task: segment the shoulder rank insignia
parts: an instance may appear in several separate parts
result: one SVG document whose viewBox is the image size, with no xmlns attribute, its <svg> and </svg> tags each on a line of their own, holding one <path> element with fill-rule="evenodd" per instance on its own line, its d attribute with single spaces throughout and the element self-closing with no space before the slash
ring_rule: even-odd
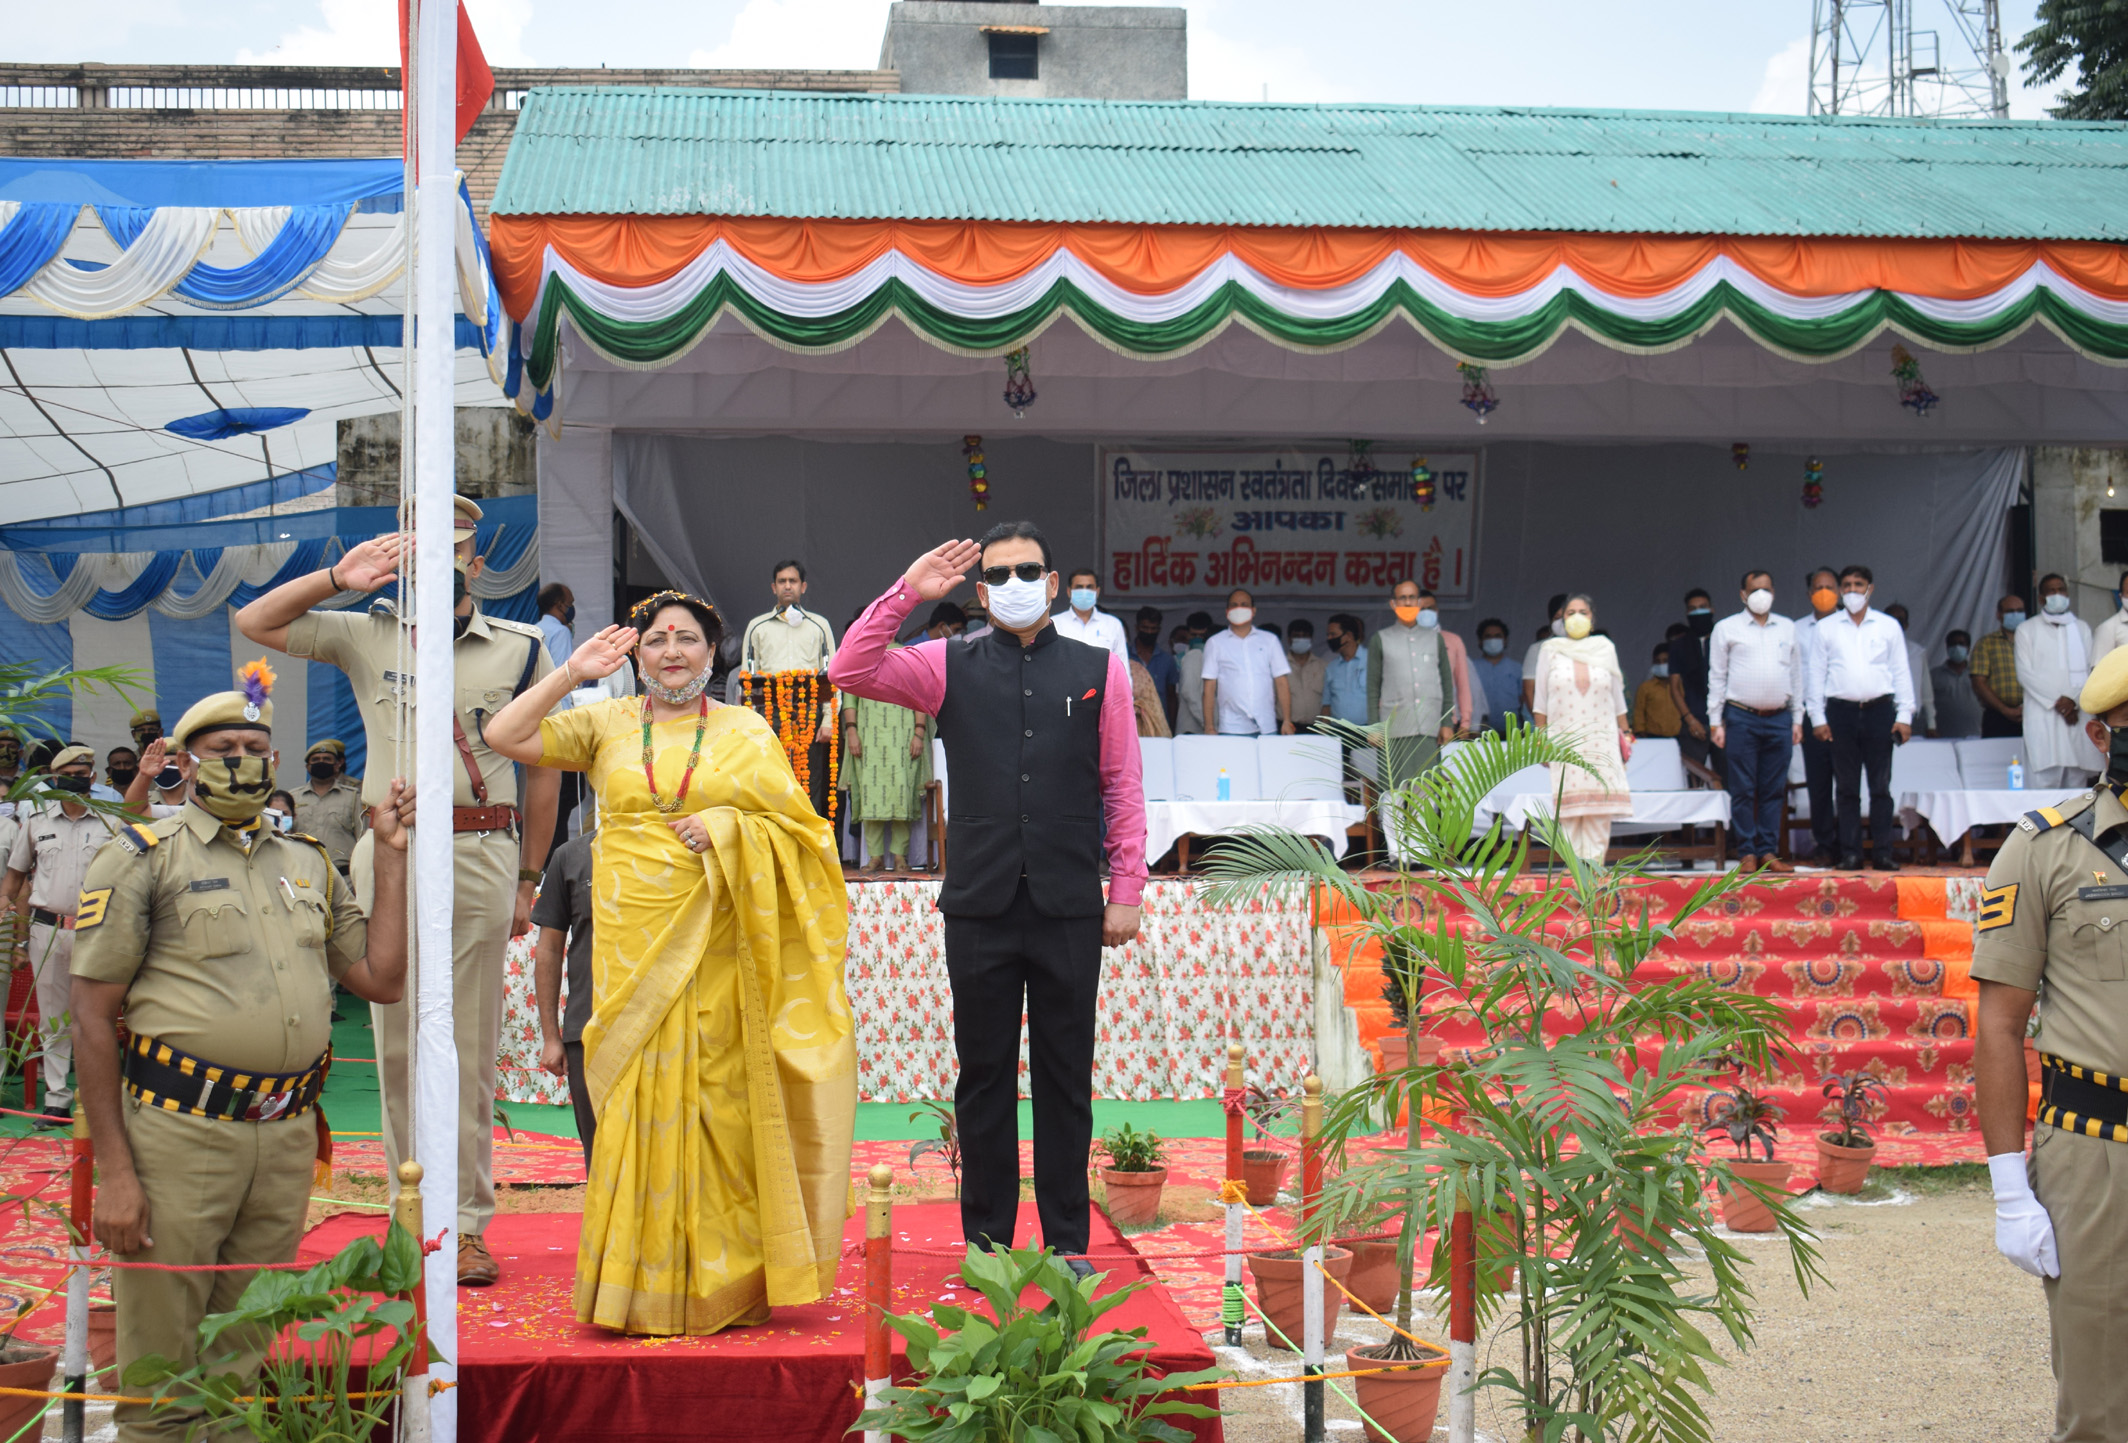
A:
<svg viewBox="0 0 2128 1443">
<path fill-rule="evenodd" d="M 137 823 L 128 823 L 119 827 L 115 838 L 122 847 L 136 855 L 143 855 L 159 843 L 159 838 L 147 828 Z"/>
<path fill-rule="evenodd" d="M 2051 805 L 2026 813 L 2019 823 L 2020 827 L 2028 832 L 2039 833 L 2064 825 L 2066 820 L 2062 813 Z"/>
<path fill-rule="evenodd" d="M 2013 921 L 2019 884 L 2009 883 L 1983 889 L 1976 922 L 1976 932 L 1983 932 L 2010 925 Z"/>
<path fill-rule="evenodd" d="M 75 922 L 76 933 L 96 928 L 103 921 L 108 903 L 112 895 L 112 887 L 81 891 Z"/>
</svg>

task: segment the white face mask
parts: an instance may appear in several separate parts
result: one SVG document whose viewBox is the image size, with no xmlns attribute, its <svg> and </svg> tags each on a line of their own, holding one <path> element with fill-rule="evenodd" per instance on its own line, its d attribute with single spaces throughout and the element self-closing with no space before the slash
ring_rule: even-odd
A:
<svg viewBox="0 0 2128 1443">
<path fill-rule="evenodd" d="M 1868 605 L 1869 599 L 1867 593 L 1857 592 L 1849 592 L 1842 595 L 1842 604 L 1849 613 L 1860 614 Z"/>
<path fill-rule="evenodd" d="M 1564 635 L 1564 624 L 1562 619 L 1555 618 L 1550 624 L 1550 630 L 1552 635 L 1556 637 Z"/>
<path fill-rule="evenodd" d="M 1022 580 L 1015 576 L 1001 585 L 987 586 L 987 608 L 989 616 L 998 624 L 1009 629 L 1017 629 L 1030 626 L 1048 612 L 1049 598 L 1046 578 L 1032 581 Z"/>
<path fill-rule="evenodd" d="M 1289 649 L 1293 655 L 1305 655 L 1312 650 L 1312 639 L 1308 637 L 1295 637 L 1290 640 Z"/>
<path fill-rule="evenodd" d="M 1769 589 L 1758 588 L 1751 591 L 1746 598 L 1746 605 L 1752 614 L 1763 616 L 1769 612 L 1773 603 L 1773 595 Z"/>
<path fill-rule="evenodd" d="M 1437 611 L 1429 608 L 1420 610 L 1416 618 L 1416 624 L 1423 628 L 1437 628 L 1439 624 L 1439 615 Z"/>
<path fill-rule="evenodd" d="M 2061 593 L 2056 593 L 2046 596 L 2043 600 L 2043 610 L 2050 615 L 2060 615 L 2068 611 L 2071 603 L 2068 595 Z"/>
<path fill-rule="evenodd" d="M 1235 607 L 1228 610 L 1225 614 L 1226 619 L 1230 625 L 1238 627 L 1250 623 L 1253 617 L 1253 609 L 1246 607 Z"/>
<path fill-rule="evenodd" d="M 783 620 L 792 627 L 797 627 L 805 621 L 805 614 L 801 606 L 796 603 L 792 603 L 783 611 Z"/>
</svg>

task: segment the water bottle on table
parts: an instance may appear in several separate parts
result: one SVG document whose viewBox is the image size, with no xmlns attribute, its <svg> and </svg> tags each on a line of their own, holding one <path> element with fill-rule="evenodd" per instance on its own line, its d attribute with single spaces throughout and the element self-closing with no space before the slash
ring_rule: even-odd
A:
<svg viewBox="0 0 2128 1443">
<path fill-rule="evenodd" d="M 1218 772 L 1217 787 L 1217 800 L 1224 802 L 1231 799 L 1231 785 L 1228 770 L 1223 766 Z"/>
<path fill-rule="evenodd" d="M 2007 769 L 2007 787 L 2011 790 L 2024 790 L 2024 770 L 2019 759 L 2013 758 Z"/>
</svg>

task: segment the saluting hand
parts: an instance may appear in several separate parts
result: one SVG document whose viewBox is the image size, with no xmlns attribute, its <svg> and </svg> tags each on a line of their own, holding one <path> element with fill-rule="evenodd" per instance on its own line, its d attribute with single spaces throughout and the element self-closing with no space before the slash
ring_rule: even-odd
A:
<svg viewBox="0 0 2128 1443">
<path fill-rule="evenodd" d="M 637 644 L 640 634 L 633 628 L 610 624 L 579 645 L 569 658 L 568 666 L 579 682 L 603 679 L 619 669 Z"/>
<path fill-rule="evenodd" d="M 398 579 L 399 567 L 407 545 L 407 538 L 397 533 L 373 538 L 350 549 L 329 568 L 342 590 L 371 592 Z"/>
<path fill-rule="evenodd" d="M 904 580 L 921 599 L 931 601 L 942 599 L 964 580 L 967 572 L 980 560 L 981 550 L 974 542 L 963 539 L 945 543 L 917 558 L 906 571 Z"/>
<path fill-rule="evenodd" d="M 144 748 L 138 765 L 140 773 L 152 779 L 160 773 L 166 765 L 170 748 L 170 744 L 167 738 L 159 737 Z"/>
</svg>

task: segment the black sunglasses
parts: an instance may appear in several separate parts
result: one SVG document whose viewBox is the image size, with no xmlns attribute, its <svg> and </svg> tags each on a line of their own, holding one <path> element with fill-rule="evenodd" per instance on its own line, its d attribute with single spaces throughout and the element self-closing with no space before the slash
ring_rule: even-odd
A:
<svg viewBox="0 0 2128 1443">
<path fill-rule="evenodd" d="M 980 575 L 986 585 L 1001 586 L 1014 576 L 1023 581 L 1032 582 L 1041 580 L 1047 573 L 1044 563 L 1028 562 L 1010 566 L 994 566 L 982 568 Z"/>
</svg>

